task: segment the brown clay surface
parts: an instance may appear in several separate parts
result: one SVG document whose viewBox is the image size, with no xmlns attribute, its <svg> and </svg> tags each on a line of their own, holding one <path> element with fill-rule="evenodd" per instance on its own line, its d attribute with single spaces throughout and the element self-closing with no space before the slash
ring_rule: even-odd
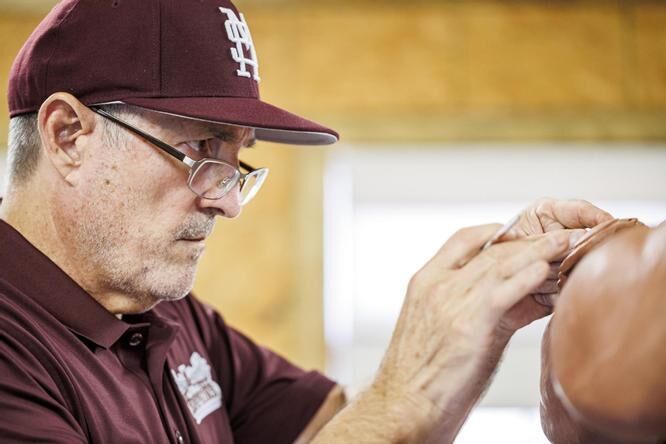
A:
<svg viewBox="0 0 666 444">
<path fill-rule="evenodd" d="M 572 417 L 595 429 L 604 431 L 624 442 L 636 440 L 666 439 L 666 222 L 654 230 L 631 220 L 618 225 L 609 223 L 607 230 L 616 234 L 585 256 L 571 273 L 557 303 L 551 326 L 550 350 L 553 380 L 558 382 Z"/>
<path fill-rule="evenodd" d="M 625 219 L 616 219 L 604 222 L 589 230 L 576 244 L 573 249 L 562 261 L 558 276 L 558 287 L 562 289 L 569 273 L 582 258 L 600 244 L 614 234 L 624 229 L 638 225 L 644 225 L 635 218 L 629 218 Z"/>
</svg>

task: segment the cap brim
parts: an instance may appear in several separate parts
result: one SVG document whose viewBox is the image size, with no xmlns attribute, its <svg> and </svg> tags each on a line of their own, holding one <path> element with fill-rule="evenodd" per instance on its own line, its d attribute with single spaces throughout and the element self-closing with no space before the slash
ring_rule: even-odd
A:
<svg viewBox="0 0 666 444">
<path fill-rule="evenodd" d="M 257 99 L 249 98 L 221 97 L 192 97 L 190 98 L 133 98 L 121 99 L 125 103 L 160 112 L 199 120 L 255 128 L 255 139 L 278 143 L 302 145 L 328 145 L 339 141 L 339 134 L 333 130 Z"/>
</svg>

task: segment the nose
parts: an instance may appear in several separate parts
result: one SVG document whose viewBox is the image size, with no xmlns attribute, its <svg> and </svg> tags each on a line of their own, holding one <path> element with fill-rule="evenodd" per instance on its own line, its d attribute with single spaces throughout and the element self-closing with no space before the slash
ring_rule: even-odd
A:
<svg viewBox="0 0 666 444">
<path fill-rule="evenodd" d="M 235 188 L 221 198 L 215 200 L 199 198 L 199 206 L 203 209 L 213 210 L 216 214 L 216 215 L 231 219 L 235 218 L 241 213 L 242 209 L 240 202 L 240 192 L 238 184 Z"/>
</svg>

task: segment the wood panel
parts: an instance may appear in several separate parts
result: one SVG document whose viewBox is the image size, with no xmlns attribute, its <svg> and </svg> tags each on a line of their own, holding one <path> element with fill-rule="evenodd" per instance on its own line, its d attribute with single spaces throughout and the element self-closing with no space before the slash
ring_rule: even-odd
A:
<svg viewBox="0 0 666 444">
<path fill-rule="evenodd" d="M 246 14 L 252 25 L 263 63 L 274 77 L 265 77 L 264 96 L 337 125 L 347 140 L 406 141 L 412 139 L 437 141 L 492 140 L 661 140 L 666 139 L 666 84 L 665 18 L 666 4 L 653 2 L 508 2 L 474 1 L 466 2 L 419 2 L 408 8 L 397 6 L 396 2 L 322 3 L 312 6 L 250 8 Z M 282 48 L 279 54 L 261 50 L 263 45 Z"/>
<path fill-rule="evenodd" d="M 0 107 L 0 150 L 3 150 L 6 145 L 8 126 L 8 109 L 6 97 L 9 73 L 13 60 L 27 38 L 40 21 L 42 17 L 31 15 L 9 15 L 0 13 L 0 95 L 4 103 Z"/>
</svg>

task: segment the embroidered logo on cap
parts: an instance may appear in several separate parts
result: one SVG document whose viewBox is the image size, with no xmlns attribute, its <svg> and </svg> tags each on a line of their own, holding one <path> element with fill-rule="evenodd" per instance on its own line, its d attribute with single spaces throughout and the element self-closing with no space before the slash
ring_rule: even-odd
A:
<svg viewBox="0 0 666 444">
<path fill-rule="evenodd" d="M 178 366 L 177 372 L 172 369 L 171 372 L 180 392 L 185 398 L 191 413 L 199 425 L 208 415 L 222 406 L 222 392 L 220 386 L 212 379 L 211 372 L 211 368 L 206 359 L 196 352 L 193 352 L 190 358 L 190 365 L 182 364 Z"/>
<path fill-rule="evenodd" d="M 228 38 L 235 46 L 230 49 L 233 60 L 239 64 L 239 69 L 235 70 L 238 76 L 252 78 L 258 82 L 260 81 L 258 70 L 258 61 L 249 28 L 242 13 L 239 13 L 240 18 L 235 14 L 234 10 L 228 8 L 218 7 L 222 13 L 226 14 L 227 18 L 224 23 Z M 252 76 L 248 70 L 249 65 L 252 69 Z M 247 52 L 250 57 L 245 57 Z"/>
</svg>

